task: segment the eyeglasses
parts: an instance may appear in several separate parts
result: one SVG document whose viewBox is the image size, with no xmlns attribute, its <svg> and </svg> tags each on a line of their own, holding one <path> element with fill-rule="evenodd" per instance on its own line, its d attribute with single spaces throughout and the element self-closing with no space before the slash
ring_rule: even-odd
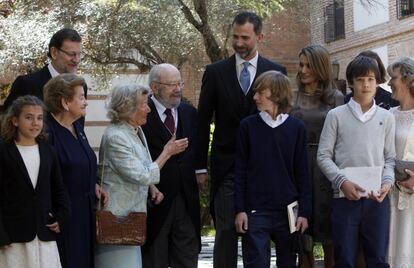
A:
<svg viewBox="0 0 414 268">
<path fill-rule="evenodd" d="M 81 52 L 69 52 L 59 48 L 57 49 L 62 52 L 68 56 L 72 58 L 81 58 L 82 56 Z"/>
<path fill-rule="evenodd" d="M 176 87 L 178 86 L 179 88 L 183 88 L 185 84 L 184 81 L 175 82 L 165 83 L 157 81 L 153 81 L 156 83 L 167 86 L 168 87 Z"/>
</svg>

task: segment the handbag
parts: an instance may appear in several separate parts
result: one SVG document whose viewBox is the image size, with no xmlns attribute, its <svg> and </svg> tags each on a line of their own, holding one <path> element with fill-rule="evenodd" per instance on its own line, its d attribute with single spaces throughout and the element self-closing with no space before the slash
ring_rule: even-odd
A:
<svg viewBox="0 0 414 268">
<path fill-rule="evenodd" d="M 99 202 L 97 211 L 96 212 L 96 240 L 98 244 L 119 245 L 131 245 L 140 246 L 144 245 L 146 238 L 146 212 L 131 212 L 126 216 L 118 216 L 109 211 L 102 210 L 101 202 Z M 104 152 L 104 158 L 102 163 L 101 182 L 101 186 L 103 185 L 105 161 L 105 150 Z"/>
</svg>

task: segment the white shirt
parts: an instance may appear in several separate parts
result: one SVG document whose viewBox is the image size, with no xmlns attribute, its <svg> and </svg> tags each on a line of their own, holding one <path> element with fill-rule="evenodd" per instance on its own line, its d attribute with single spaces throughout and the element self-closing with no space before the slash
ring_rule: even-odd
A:
<svg viewBox="0 0 414 268">
<path fill-rule="evenodd" d="M 361 108 L 360 104 L 355 101 L 354 101 L 353 97 L 350 98 L 349 104 L 351 108 L 356 114 L 361 122 L 366 122 L 371 119 L 374 115 L 376 111 L 377 107 L 374 98 L 373 100 L 373 104 L 369 110 L 364 113 Z"/>
<path fill-rule="evenodd" d="M 256 54 L 255 57 L 248 61 L 251 64 L 248 66 L 248 70 L 250 74 L 250 83 L 248 91 L 246 93 L 249 91 L 255 77 L 256 76 L 258 59 L 258 53 L 256 50 Z M 238 81 L 240 81 L 240 74 L 244 68 L 243 63 L 247 61 L 243 59 L 236 53 L 235 55 L 236 65 L 236 70 Z"/>
<path fill-rule="evenodd" d="M 275 128 L 279 126 L 285 122 L 289 115 L 287 114 L 282 114 L 282 113 L 277 116 L 275 120 L 273 119 L 269 113 L 263 111 L 259 113 L 259 114 L 265 123 L 271 127 L 271 128 Z"/>
<path fill-rule="evenodd" d="M 57 76 L 61 74 L 55 69 L 51 63 L 48 64 L 48 69 L 50 73 L 52 78 Z"/>
<path fill-rule="evenodd" d="M 159 116 L 162 122 L 164 122 L 167 116 L 166 117 L 165 111 L 167 108 L 156 99 L 155 96 L 151 96 L 151 98 L 153 101 Z M 177 108 L 171 108 L 172 115 L 174 119 L 175 127 L 175 129 L 177 129 L 178 121 L 178 112 Z"/>
<path fill-rule="evenodd" d="M 37 144 L 30 146 L 24 146 L 18 145 L 16 144 L 17 147 L 25 165 L 26 169 L 28 173 L 33 186 L 35 189 L 38 179 L 38 177 L 40 165 L 40 156 L 38 144 Z"/>
</svg>

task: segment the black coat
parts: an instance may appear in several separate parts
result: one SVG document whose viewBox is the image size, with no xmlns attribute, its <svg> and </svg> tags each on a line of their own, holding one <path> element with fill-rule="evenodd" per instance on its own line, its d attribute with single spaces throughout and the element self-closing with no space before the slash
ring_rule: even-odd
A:
<svg viewBox="0 0 414 268">
<path fill-rule="evenodd" d="M 194 136 L 196 128 L 196 109 L 188 104 L 182 102 L 178 108 L 178 122 L 176 134 L 176 138 L 179 139 L 186 137 L 189 139 L 189 147 L 183 152 L 170 158 L 166 163 L 161 170 L 160 181 L 156 186 L 164 195 L 163 201 L 158 205 L 148 208 L 147 219 L 147 239 L 146 245 L 150 245 L 159 232 L 167 216 L 173 200 L 177 195 L 182 192 L 186 207 L 195 229 L 197 235 L 200 240 L 200 212 L 198 188 L 195 175 L 194 148 Z M 152 100 L 148 100 L 151 111 L 147 119 L 147 123 L 142 126 L 150 151 L 153 160 L 157 159 L 164 147 L 171 137 L 171 135 L 161 120 Z M 199 241 L 199 245 L 201 250 L 201 241 Z"/>
<path fill-rule="evenodd" d="M 2 142 L 0 145 L 0 246 L 16 242 L 31 242 L 36 236 L 43 241 L 51 241 L 56 240 L 56 234 L 50 230 L 45 225 L 51 222 L 48 213 L 52 213 L 54 217 L 59 223 L 62 231 L 69 214 L 69 201 L 63 183 L 58 161 L 55 153 L 49 144 L 45 142 L 39 142 L 40 165 L 38 179 L 35 189 L 33 186 L 22 158 L 14 142 L 10 143 Z"/>
<path fill-rule="evenodd" d="M 18 76 L 13 83 L 11 89 L 10 93 L 7 97 L 4 103 L 3 108 L 5 111 L 9 107 L 14 100 L 21 96 L 28 95 L 32 95 L 37 97 L 43 101 L 43 88 L 46 83 L 51 79 L 51 75 L 48 68 L 48 64 L 41 69 L 35 72 L 25 75 Z M 85 94 L 85 98 L 87 95 L 87 87 L 85 84 L 84 88 Z M 82 118 L 82 123 L 84 120 Z"/>
<path fill-rule="evenodd" d="M 225 176 L 234 177 L 234 163 L 236 147 L 236 134 L 241 120 L 257 111 L 253 98 L 254 93 L 251 87 L 246 97 L 240 86 L 236 73 L 235 56 L 234 56 L 207 66 L 202 79 L 202 84 L 198 108 L 198 125 L 196 153 L 196 169 L 202 169 L 207 168 L 208 151 L 210 135 L 209 131 L 210 125 L 214 114 L 215 130 L 213 136 L 212 148 L 210 161 L 211 189 L 213 195 Z M 259 55 L 256 75 L 254 81 L 261 73 L 271 70 L 275 70 L 286 74 L 286 70 L 283 66 L 268 60 Z"/>
</svg>

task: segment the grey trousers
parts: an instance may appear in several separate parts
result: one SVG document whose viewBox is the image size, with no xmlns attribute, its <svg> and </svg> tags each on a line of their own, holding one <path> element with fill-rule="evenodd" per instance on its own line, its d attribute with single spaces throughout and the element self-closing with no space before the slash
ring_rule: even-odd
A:
<svg viewBox="0 0 414 268">
<path fill-rule="evenodd" d="M 214 258 L 213 262 L 214 268 L 237 268 L 237 246 L 238 236 L 236 232 L 234 223 L 235 219 L 234 194 L 234 183 L 232 179 L 224 181 L 219 187 L 214 197 L 214 201 L 215 223 L 216 231 L 214 249 Z"/>
<path fill-rule="evenodd" d="M 146 268 L 165 268 L 169 267 L 186 268 L 196 268 L 198 263 L 199 244 L 196 234 L 195 228 L 186 209 L 183 197 L 179 194 L 174 200 L 165 222 L 156 238 L 149 247 L 144 246 L 142 251 L 143 267 Z"/>
</svg>

